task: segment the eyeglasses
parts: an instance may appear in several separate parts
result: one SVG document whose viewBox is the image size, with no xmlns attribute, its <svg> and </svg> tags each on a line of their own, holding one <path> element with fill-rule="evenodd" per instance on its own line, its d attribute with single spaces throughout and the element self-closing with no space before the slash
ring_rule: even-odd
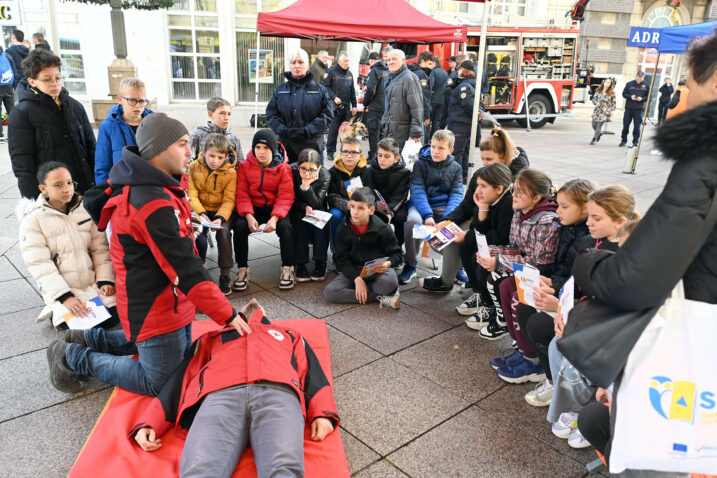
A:
<svg viewBox="0 0 717 478">
<path fill-rule="evenodd" d="M 298 168 L 301 173 L 310 174 L 316 174 L 318 171 L 318 169 L 309 169 L 300 167 Z"/>
<path fill-rule="evenodd" d="M 145 107 L 149 104 L 149 100 L 146 99 L 128 98 L 120 95 L 119 97 L 127 101 L 130 106 L 135 106 L 139 105 L 143 107 Z"/>
<path fill-rule="evenodd" d="M 56 190 L 61 191 L 59 190 L 71 189 L 69 188 L 76 189 L 78 186 L 78 182 L 72 181 L 74 182 L 69 182 L 62 184 L 54 184 L 49 187 L 51 187 Z"/>
<path fill-rule="evenodd" d="M 55 78 L 39 79 L 35 80 L 43 83 L 47 85 L 54 84 L 59 84 L 63 83 L 64 79 L 61 77 L 53 77 Z"/>
<path fill-rule="evenodd" d="M 357 151 L 351 151 L 341 150 L 341 154 L 344 156 L 355 157 L 361 154 L 361 152 Z"/>
</svg>

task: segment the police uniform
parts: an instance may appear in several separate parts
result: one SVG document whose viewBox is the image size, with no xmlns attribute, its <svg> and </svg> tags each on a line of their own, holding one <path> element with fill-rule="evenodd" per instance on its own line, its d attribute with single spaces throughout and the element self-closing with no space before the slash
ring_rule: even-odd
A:
<svg viewBox="0 0 717 478">
<path fill-rule="evenodd" d="M 333 119 L 330 124 L 326 147 L 327 154 L 329 161 L 333 160 L 336 150 L 338 131 L 342 123 L 350 118 L 351 108 L 357 106 L 357 102 L 355 92 L 353 75 L 350 70 L 342 68 L 337 64 L 327 70 L 322 81 L 323 86 L 326 87 L 330 103 L 333 107 L 334 111 Z M 341 101 L 341 105 L 337 105 L 333 100 L 338 97 Z"/>
<path fill-rule="evenodd" d="M 448 113 L 447 128 L 454 133 L 455 137 L 454 151 L 453 154 L 455 161 L 459 163 L 463 169 L 462 173 L 464 182 L 467 178 L 469 157 L 470 141 L 472 117 L 475 98 L 475 78 L 459 78 L 453 89 L 448 108 Z M 478 123 L 477 134 L 477 138 L 480 138 L 480 123 Z"/>
<path fill-rule="evenodd" d="M 635 79 L 627 83 L 622 94 L 626 101 L 623 119 L 623 127 L 621 137 L 621 146 L 627 142 L 627 138 L 629 131 L 630 123 L 633 122 L 633 146 L 637 145 L 639 140 L 644 111 L 649 91 L 649 87 L 645 78 L 638 84 Z M 632 99 L 632 96 L 640 97 L 643 101 L 636 101 Z"/>
<path fill-rule="evenodd" d="M 456 69 L 452 71 L 448 72 L 448 77 L 446 81 L 445 96 L 445 105 L 442 117 L 440 121 L 440 129 L 444 129 L 447 127 L 448 115 L 448 108 L 453 90 L 455 86 L 458 82 L 458 69 L 456 66 Z"/>
<path fill-rule="evenodd" d="M 423 121 L 430 120 L 431 112 L 432 82 L 430 78 L 430 70 L 422 68 L 414 62 L 407 67 L 418 77 L 421 86 L 423 97 Z M 429 133 L 429 128 L 424 125 L 424 141 L 428 142 L 430 139 Z"/>
</svg>

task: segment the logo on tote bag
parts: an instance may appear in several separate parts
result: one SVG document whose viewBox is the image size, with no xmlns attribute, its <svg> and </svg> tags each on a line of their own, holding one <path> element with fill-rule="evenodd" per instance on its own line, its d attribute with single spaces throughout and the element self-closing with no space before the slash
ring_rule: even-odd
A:
<svg viewBox="0 0 717 478">
<path fill-rule="evenodd" d="M 675 381 L 665 376 L 656 376 L 651 378 L 649 397 L 653 409 L 666 420 L 682 420 L 691 424 L 694 423 L 695 409 L 711 410 L 715 408 L 715 393 L 710 391 L 697 392 L 696 383 L 687 381 Z"/>
</svg>

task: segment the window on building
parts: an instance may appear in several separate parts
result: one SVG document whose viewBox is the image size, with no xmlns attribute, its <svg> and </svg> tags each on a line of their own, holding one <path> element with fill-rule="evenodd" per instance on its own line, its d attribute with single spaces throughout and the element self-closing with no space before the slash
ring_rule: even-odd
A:
<svg viewBox="0 0 717 478">
<path fill-rule="evenodd" d="M 284 42 L 283 38 L 266 37 L 262 36 L 260 40 L 258 72 L 259 95 L 257 101 L 264 102 L 269 100 L 275 88 L 284 82 L 285 61 Z M 255 98 L 256 82 L 257 77 L 256 64 L 257 56 L 256 52 L 257 40 L 255 32 L 246 32 L 236 31 L 237 62 L 238 102 L 253 102 Z"/>
<path fill-rule="evenodd" d="M 493 0 L 490 2 L 491 14 L 494 15 L 524 16 L 526 7 L 527 0 Z"/>
<path fill-rule="evenodd" d="M 71 95 L 79 95 L 83 96 L 87 94 L 83 56 L 81 52 L 80 41 L 75 35 L 63 34 L 76 29 L 76 25 L 65 27 L 60 26 L 60 36 L 59 40 L 60 46 L 59 55 L 62 62 L 62 76 L 64 80 L 63 85 Z"/>
<path fill-rule="evenodd" d="M 575 4 L 575 0 L 548 0 L 547 11 L 547 17 L 550 19 L 561 20 L 565 18 L 566 13 L 572 9 Z"/>
<path fill-rule="evenodd" d="M 217 0 L 176 0 L 168 15 L 168 36 L 170 56 L 170 75 L 172 83 L 172 99 L 177 100 L 205 100 L 215 96 L 221 96 L 221 72 L 219 55 L 220 51 L 217 8 Z"/>
</svg>

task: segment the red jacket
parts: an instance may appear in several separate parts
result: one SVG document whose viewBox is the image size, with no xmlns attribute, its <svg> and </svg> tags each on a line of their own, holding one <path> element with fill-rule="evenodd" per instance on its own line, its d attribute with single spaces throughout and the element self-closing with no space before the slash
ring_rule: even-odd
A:
<svg viewBox="0 0 717 478">
<path fill-rule="evenodd" d="M 277 153 L 268 167 L 262 169 L 252 151 L 247 154 L 246 159 L 238 164 L 237 169 L 236 210 L 239 215 L 253 214 L 253 207 L 272 207 L 272 215 L 276 215 L 280 218 L 284 218 L 289 212 L 294 200 L 294 189 L 291 169 L 283 147 L 279 144 Z"/>
<path fill-rule="evenodd" d="M 176 424 L 175 432 L 184 438 L 204 397 L 209 393 L 237 385 L 261 382 L 272 382 L 286 385 L 295 391 L 308 424 L 317 418 L 328 418 L 337 428 L 339 420 L 332 387 L 312 349 L 299 333 L 282 326 L 282 321 L 270 322 L 258 309 L 248 322 L 252 330 L 251 334 L 240 336 L 234 328 L 227 328 L 206 333 L 193 343 L 180 366 L 174 372 L 160 393 L 152 402 L 129 432 L 131 440 L 139 428 L 152 427 L 159 437 Z"/>
<path fill-rule="evenodd" d="M 133 342 L 141 341 L 182 328 L 194 320 L 197 306 L 218 324 L 225 325 L 236 316 L 236 312 L 209 275 L 196 251 L 189 203 L 177 180 L 149 164 L 137 154 L 137 147 L 124 147 L 121 160 L 111 169 L 109 182 L 87 191 L 83 203 L 100 230 L 104 230 L 111 220 L 111 241 L 110 254 L 116 275 L 117 310 L 127 339 Z"/>
</svg>

